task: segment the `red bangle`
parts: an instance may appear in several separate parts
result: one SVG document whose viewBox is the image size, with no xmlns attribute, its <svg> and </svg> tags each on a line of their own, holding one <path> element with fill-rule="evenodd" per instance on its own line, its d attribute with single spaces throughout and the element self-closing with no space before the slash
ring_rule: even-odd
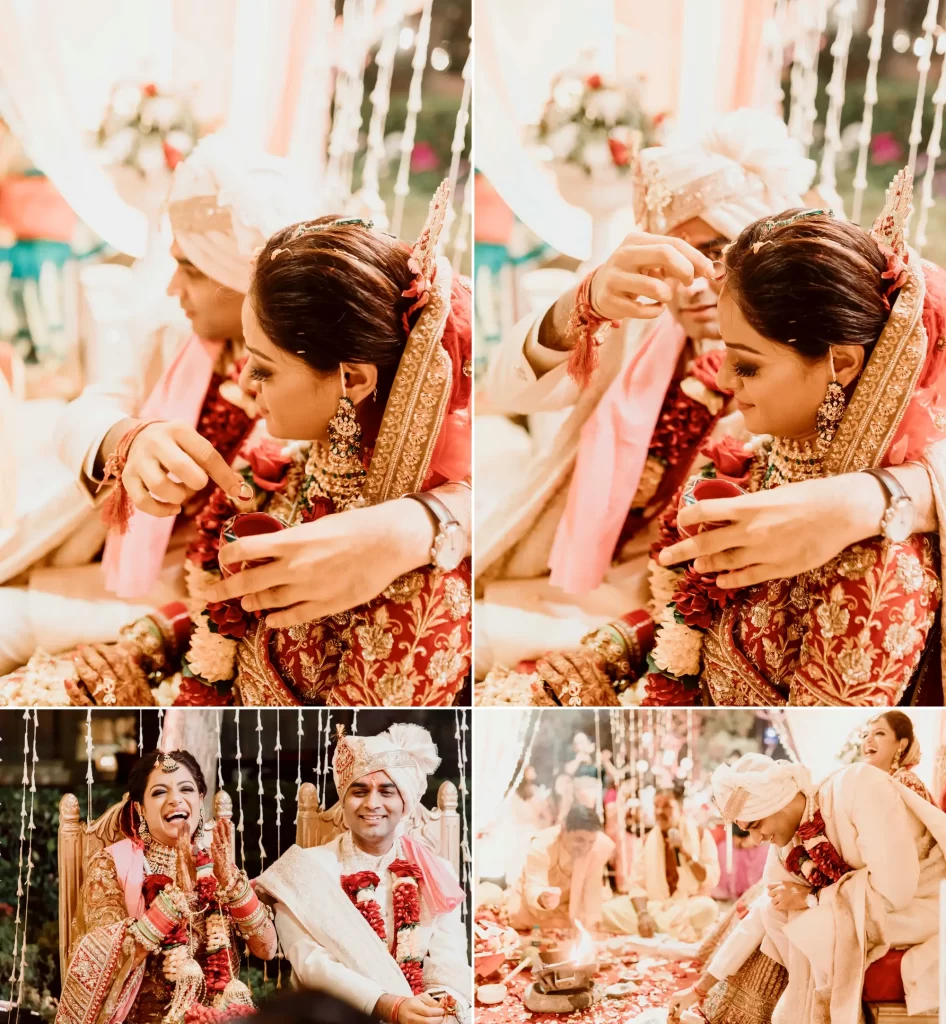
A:
<svg viewBox="0 0 946 1024">
<path fill-rule="evenodd" d="M 620 327 L 620 321 L 614 321 L 603 317 L 594 310 L 591 300 L 591 284 L 596 271 L 592 271 L 584 279 L 578 287 L 575 304 L 569 319 L 567 330 L 569 334 L 577 334 L 578 339 L 570 355 L 567 366 L 567 372 L 582 390 L 588 386 L 599 361 L 597 348 L 601 345 L 605 329 Z"/>
<path fill-rule="evenodd" d="M 397 1024 L 399 1010 L 402 1004 L 406 999 L 408 997 L 400 996 L 401 997 L 396 997 L 391 1010 L 389 1019 L 391 1024 Z"/>
<path fill-rule="evenodd" d="M 96 489 L 96 494 L 111 480 L 115 480 L 115 487 L 103 505 L 101 519 L 108 528 L 117 528 L 120 534 L 126 533 L 134 507 L 127 494 L 122 482 L 122 473 L 126 465 L 131 445 L 140 432 L 158 420 L 147 420 L 136 424 L 123 435 L 114 451 L 108 458 L 105 463 L 102 481 Z"/>
</svg>

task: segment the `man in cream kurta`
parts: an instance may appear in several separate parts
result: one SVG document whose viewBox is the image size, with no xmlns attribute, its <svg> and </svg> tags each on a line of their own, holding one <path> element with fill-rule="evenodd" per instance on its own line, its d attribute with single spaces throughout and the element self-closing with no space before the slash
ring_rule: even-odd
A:
<svg viewBox="0 0 946 1024">
<path fill-rule="evenodd" d="M 305 189 L 299 187 L 287 161 L 264 154 L 248 154 L 213 135 L 202 141 L 176 171 L 168 203 L 178 268 L 167 289 L 192 319 L 193 329 L 187 329 L 183 318 L 137 337 L 131 326 L 140 314 L 141 295 L 131 270 L 126 291 L 114 284 L 107 298 L 112 311 L 102 329 L 123 332 L 130 351 L 106 367 L 103 376 L 64 409 L 56 430 L 59 459 L 73 476 L 32 516 L 0 550 L 0 606 L 0 674 L 25 663 L 37 647 L 57 653 L 79 642 L 115 641 L 120 627 L 184 593 L 180 569 L 189 518 L 180 515 L 168 549 L 167 567 L 136 600 L 120 599 L 106 591 L 101 566 L 92 561 L 106 537 L 98 509 L 107 492 L 96 495 L 107 446 L 114 431 L 137 417 L 153 389 L 203 322 L 215 330 L 206 337 L 227 337 L 217 368 L 224 374 L 242 354 L 241 304 L 250 281 L 254 251 L 277 229 L 316 213 Z M 245 400 L 235 382 L 221 389 L 221 398 L 243 408 Z M 196 202 L 204 203 L 206 224 L 178 215 Z M 192 275 L 202 280 L 192 287 Z"/>
<path fill-rule="evenodd" d="M 575 648 L 588 628 L 647 604 L 648 592 L 645 569 L 651 539 L 647 530 L 632 540 L 595 590 L 577 596 L 549 583 L 549 556 L 567 502 L 582 431 L 611 389 L 619 386 L 623 371 L 647 340 L 659 333 L 661 344 L 681 345 L 688 360 L 718 343 L 719 331 L 715 315 L 716 295 L 708 281 L 698 275 L 689 287 L 677 286 L 673 302 L 657 321 L 629 318 L 607 335 L 599 350 L 600 364 L 589 386 L 581 392 L 566 372 L 567 337 L 557 350 L 539 344 L 547 326 L 558 332 L 569 296 L 519 322 L 504 338 L 491 363 L 487 385 L 490 404 L 498 413 L 525 414 L 573 408 L 549 446 L 536 453 L 518 486 L 477 525 L 477 574 L 484 587 L 477 610 L 477 676 L 500 664 L 512 667 L 520 659 L 534 658 L 547 651 Z M 698 143 L 647 149 L 641 155 L 643 169 L 667 188 L 666 202 L 660 217 L 647 209 L 639 219 L 642 232 L 680 237 L 715 259 L 721 247 L 757 218 L 800 205 L 815 172 L 777 117 L 742 109 L 725 116 Z M 717 433 L 742 431 L 740 414 L 718 423 Z M 621 262 L 623 245 L 610 259 Z"/>
<path fill-rule="evenodd" d="M 711 833 L 683 816 L 680 798 L 674 791 L 661 791 L 655 795 L 655 827 L 649 831 L 631 867 L 631 879 L 627 895 L 616 897 L 605 904 L 603 910 L 603 927 L 610 931 L 652 938 L 658 932 L 679 941 L 691 943 L 701 941 L 718 918 L 718 905 L 710 896 L 720 880 L 720 868 L 716 844 Z"/>
<path fill-rule="evenodd" d="M 512 926 L 518 929 L 571 927 L 573 921 L 578 921 L 588 929 L 596 928 L 600 922 L 604 868 L 614 849 L 614 843 L 603 831 L 596 810 L 575 803 L 561 824 L 541 831 L 530 842 L 521 876 L 507 892 L 507 906 Z"/>
<path fill-rule="evenodd" d="M 418 806 L 429 776 L 439 764 L 436 747 L 425 729 L 415 725 L 395 725 L 379 736 L 340 738 L 332 763 L 346 830 L 327 844 L 307 849 L 294 846 L 258 879 L 260 895 L 274 902 L 277 932 L 298 984 L 332 994 L 364 1012 L 396 1024 L 414 1024 L 436 1006 L 445 994 L 457 1000 L 459 1019 L 467 1021 L 472 998 L 467 932 L 460 915 L 464 895 L 449 864 L 407 834 L 406 825 Z M 423 990 L 412 997 L 411 988 L 390 948 L 400 955 L 403 949 L 396 936 L 393 890 L 396 879 L 390 868 L 406 861 L 418 865 L 423 876 L 420 886 L 420 921 L 410 936 L 411 956 L 423 962 Z M 373 894 L 383 922 L 383 942 L 343 888 L 343 880 L 360 872 L 373 872 L 379 881 Z"/>
<path fill-rule="evenodd" d="M 737 971 L 756 948 L 787 968 L 788 984 L 773 1014 L 773 1024 L 858 1024 L 865 968 L 891 949 L 905 949 L 901 969 L 908 1014 L 929 1013 L 937 1008 L 939 887 L 946 877 L 946 814 L 875 767 L 861 762 L 841 769 L 816 786 L 802 765 L 774 761 L 760 754 L 748 754 L 732 767 L 722 766 L 712 776 L 715 799 L 725 817 L 772 843 L 763 877 L 769 888 L 717 951 L 696 986 L 677 995 L 677 1003 L 684 1005 Z M 826 839 L 850 870 L 836 881 L 820 888 L 809 886 L 784 866 L 801 826 L 818 812 L 822 815 Z"/>
</svg>

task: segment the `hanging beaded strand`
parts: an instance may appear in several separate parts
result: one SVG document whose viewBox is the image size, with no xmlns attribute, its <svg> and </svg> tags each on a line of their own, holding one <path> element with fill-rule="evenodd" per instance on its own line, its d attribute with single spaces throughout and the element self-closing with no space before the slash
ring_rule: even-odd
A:
<svg viewBox="0 0 946 1024">
<path fill-rule="evenodd" d="M 236 741 L 236 755 L 238 774 L 237 790 L 238 798 L 238 819 L 237 830 L 240 840 L 241 869 L 245 870 L 245 827 L 243 801 L 242 753 L 240 739 L 240 710 L 238 707 L 235 711 Z"/>
<path fill-rule="evenodd" d="M 296 810 L 294 823 L 297 827 L 299 816 L 299 800 L 302 782 L 302 752 L 304 733 L 303 714 L 301 708 L 297 710 L 297 763 L 296 786 Z"/>
<path fill-rule="evenodd" d="M 23 861 L 26 836 L 26 809 L 27 789 L 29 781 L 28 765 L 29 745 L 29 725 L 30 711 L 26 709 L 23 713 L 24 727 L 24 733 L 22 789 L 20 818 L 19 853 L 17 888 L 17 904 L 15 922 L 15 930 L 11 974 L 9 979 L 10 985 L 10 1003 L 13 1003 L 13 993 L 16 982 L 16 972 L 19 934 L 21 918 L 21 901 L 23 894 Z"/>
<path fill-rule="evenodd" d="M 281 786 L 281 754 L 282 750 L 280 726 L 280 709 L 275 709 L 276 733 L 275 751 L 276 761 L 276 823 L 277 845 L 277 858 L 282 856 L 283 851 L 281 839 L 281 829 L 283 794 Z M 277 935 L 277 981 L 276 986 L 278 991 L 282 986 L 282 963 L 284 956 L 281 941 Z"/>
<path fill-rule="evenodd" d="M 38 760 L 36 742 L 38 727 L 38 712 L 34 707 L 33 714 L 32 767 L 30 783 L 30 809 L 28 827 L 27 867 L 20 967 L 19 974 L 18 1005 L 22 1005 L 25 974 L 27 943 L 27 933 L 32 873 L 32 853 L 33 833 L 35 828 L 34 817 L 34 808 L 36 788 L 36 764 Z"/>
</svg>

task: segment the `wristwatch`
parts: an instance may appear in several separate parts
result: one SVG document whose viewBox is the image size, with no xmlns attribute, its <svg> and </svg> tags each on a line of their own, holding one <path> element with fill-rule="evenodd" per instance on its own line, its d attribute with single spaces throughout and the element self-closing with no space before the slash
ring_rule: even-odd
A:
<svg viewBox="0 0 946 1024">
<path fill-rule="evenodd" d="M 444 503 L 430 493 L 412 493 L 405 496 L 421 503 L 432 516 L 437 530 L 430 554 L 430 561 L 437 568 L 443 571 L 450 571 L 457 568 L 465 555 L 466 545 L 466 536 L 462 527 Z"/>
<path fill-rule="evenodd" d="M 888 497 L 888 506 L 881 520 L 881 533 L 886 540 L 899 543 L 904 541 L 912 535 L 916 520 L 916 511 L 913 501 L 899 482 L 888 470 L 877 468 L 865 470 L 880 482 Z"/>
</svg>

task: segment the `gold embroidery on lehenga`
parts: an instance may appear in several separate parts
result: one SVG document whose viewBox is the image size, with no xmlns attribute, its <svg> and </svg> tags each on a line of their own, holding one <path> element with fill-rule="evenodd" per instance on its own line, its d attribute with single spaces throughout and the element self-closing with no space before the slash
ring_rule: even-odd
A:
<svg viewBox="0 0 946 1024">
<path fill-rule="evenodd" d="M 924 576 L 919 560 L 913 554 L 903 553 L 897 557 L 895 574 L 898 581 L 906 593 L 913 593 L 923 586 Z"/>
</svg>

